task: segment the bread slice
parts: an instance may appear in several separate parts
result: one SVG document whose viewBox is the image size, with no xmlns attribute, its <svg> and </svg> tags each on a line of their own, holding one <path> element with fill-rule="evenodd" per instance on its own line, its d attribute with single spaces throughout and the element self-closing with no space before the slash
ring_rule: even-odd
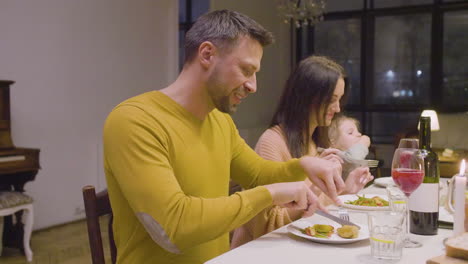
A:
<svg viewBox="0 0 468 264">
<path fill-rule="evenodd" d="M 448 238 L 445 244 L 446 248 L 446 255 L 452 257 L 461 259 L 468 260 L 468 231 L 457 236 L 450 238 Z"/>
</svg>

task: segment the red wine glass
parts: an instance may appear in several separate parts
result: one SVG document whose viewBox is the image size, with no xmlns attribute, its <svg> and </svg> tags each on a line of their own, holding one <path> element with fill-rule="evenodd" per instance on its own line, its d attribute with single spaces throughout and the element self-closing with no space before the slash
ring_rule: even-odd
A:
<svg viewBox="0 0 468 264">
<path fill-rule="evenodd" d="M 400 139 L 398 148 L 408 148 L 419 149 L 419 140 L 415 138 L 403 138 L 401 139 Z"/>
<path fill-rule="evenodd" d="M 405 194 L 406 198 L 406 236 L 404 244 L 406 248 L 418 247 L 423 246 L 419 242 L 411 240 L 409 236 L 409 206 L 408 201 L 411 194 L 414 191 L 420 186 L 424 179 L 424 167 L 423 158 L 420 151 L 414 148 L 399 148 L 395 150 L 392 163 L 392 178 L 401 191 Z"/>
</svg>

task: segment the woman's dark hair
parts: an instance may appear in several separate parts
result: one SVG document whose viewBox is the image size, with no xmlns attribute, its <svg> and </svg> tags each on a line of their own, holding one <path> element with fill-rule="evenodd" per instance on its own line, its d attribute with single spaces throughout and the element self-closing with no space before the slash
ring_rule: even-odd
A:
<svg viewBox="0 0 468 264">
<path fill-rule="evenodd" d="M 200 45 L 205 41 L 210 41 L 221 49 L 229 50 L 231 48 L 235 45 L 240 36 L 247 36 L 259 42 L 262 47 L 264 47 L 270 44 L 274 41 L 272 33 L 268 31 L 256 21 L 245 15 L 235 11 L 225 10 L 217 10 L 205 14 L 199 17 L 187 33 L 185 37 L 185 63 L 192 61 L 195 56 Z"/>
<path fill-rule="evenodd" d="M 320 56 L 312 56 L 303 59 L 292 73 L 287 81 L 279 104 L 271 122 L 270 126 L 279 125 L 284 131 L 288 147 L 292 157 L 298 158 L 308 153 L 311 139 L 320 147 L 327 148 L 330 144 L 328 137 L 328 131 L 327 127 L 317 127 L 311 138 L 309 121 L 312 113 L 316 115 L 316 120 L 319 122 L 325 118 L 325 111 L 330 103 L 339 77 L 345 79 L 345 95 L 346 93 L 346 76 L 343 67 L 326 57 Z"/>
</svg>

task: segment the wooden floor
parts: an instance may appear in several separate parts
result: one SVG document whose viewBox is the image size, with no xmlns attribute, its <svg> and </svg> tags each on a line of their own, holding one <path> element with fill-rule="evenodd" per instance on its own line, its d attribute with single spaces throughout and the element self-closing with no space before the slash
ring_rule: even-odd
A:
<svg viewBox="0 0 468 264">
<path fill-rule="evenodd" d="M 86 222 L 83 220 L 47 229 L 35 232 L 33 232 L 31 242 L 31 247 L 34 254 L 32 264 L 78 264 L 91 263 L 90 252 L 87 234 Z M 25 258 L 18 249 L 3 248 L 2 256 L 0 256 L 0 264 L 23 264 L 28 263 Z M 101 231 L 103 231 L 103 237 L 106 253 L 106 263 L 110 263 L 110 256 L 109 249 L 105 247 L 108 246 L 107 231 L 107 218 L 101 218 Z"/>
</svg>

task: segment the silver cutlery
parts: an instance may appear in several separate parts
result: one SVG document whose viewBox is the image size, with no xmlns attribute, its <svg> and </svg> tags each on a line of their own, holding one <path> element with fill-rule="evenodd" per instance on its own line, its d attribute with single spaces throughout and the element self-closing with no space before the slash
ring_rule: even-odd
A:
<svg viewBox="0 0 468 264">
<path fill-rule="evenodd" d="M 338 208 L 338 217 L 344 220 L 349 221 L 349 216 L 348 211 L 340 206 Z"/>
<path fill-rule="evenodd" d="M 378 167 L 379 161 L 380 160 L 357 160 L 345 155 L 344 152 L 339 152 L 338 155 L 340 157 L 347 163 L 351 164 L 355 164 L 359 166 L 368 167 Z M 317 149 L 318 154 L 324 151 L 326 149 L 319 147 Z"/>
<path fill-rule="evenodd" d="M 317 210 L 315 213 L 322 216 L 327 218 L 342 225 L 350 225 L 358 227 L 359 230 L 360 228 L 360 226 L 350 221 L 349 222 L 349 216 L 347 212 L 347 210 L 345 214 L 343 214 L 343 218 L 335 216 L 331 214 L 325 212 L 321 210 Z M 348 218 L 348 220 L 344 219 L 345 217 Z"/>
</svg>

